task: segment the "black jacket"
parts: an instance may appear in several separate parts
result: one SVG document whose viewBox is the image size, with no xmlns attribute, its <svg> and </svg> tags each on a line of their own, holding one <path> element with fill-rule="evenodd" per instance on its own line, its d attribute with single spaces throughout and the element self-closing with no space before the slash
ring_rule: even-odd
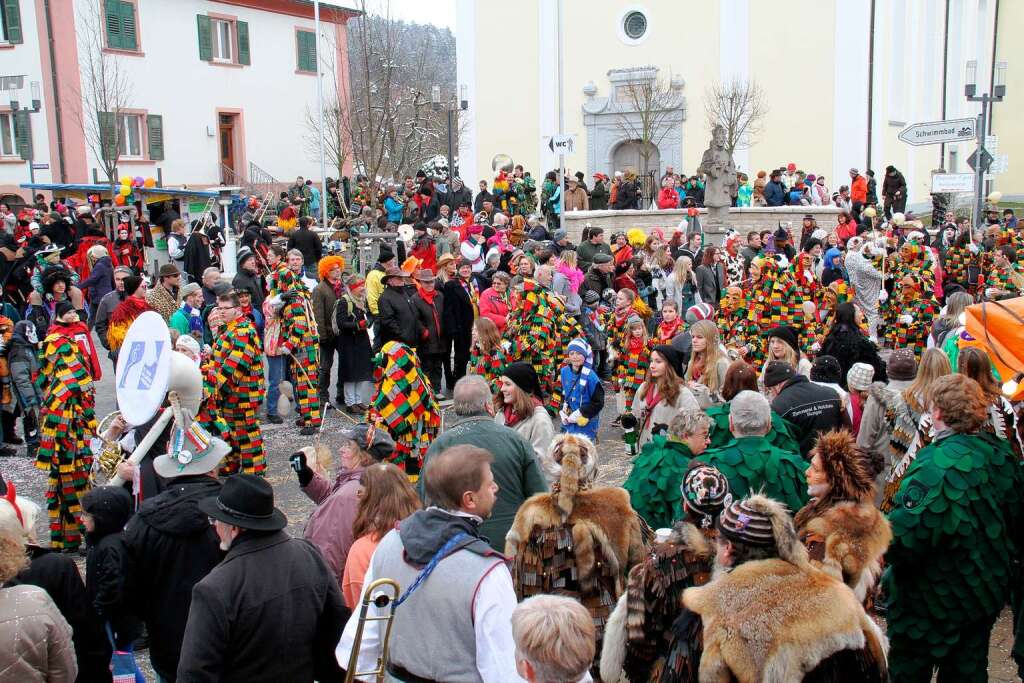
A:
<svg viewBox="0 0 1024 683">
<path fill-rule="evenodd" d="M 490 191 L 484 190 L 476 194 L 473 205 L 474 214 L 480 212 L 483 208 L 483 202 L 488 201 L 494 203 L 495 199 L 494 195 Z"/>
<path fill-rule="evenodd" d="M 622 181 L 619 185 L 616 195 L 615 202 L 611 208 L 618 210 L 637 209 L 640 198 L 636 183 L 626 181 Z"/>
<path fill-rule="evenodd" d="M 445 296 L 440 292 L 436 292 L 432 305 L 422 298 L 421 294 L 417 293 L 413 298 L 413 303 L 416 309 L 421 324 L 428 332 L 428 337 L 420 343 L 419 351 L 424 354 L 442 354 L 445 350 L 443 321 Z"/>
<path fill-rule="evenodd" d="M 837 326 L 833 328 L 824 341 L 818 355 L 830 355 L 837 359 L 841 368 L 840 384 L 845 390 L 847 386 L 847 373 L 854 364 L 859 362 L 869 364 L 876 370 L 872 381 L 881 382 L 887 382 L 886 366 L 884 361 L 880 358 L 876 345 L 858 330 L 852 330 L 845 326 Z"/>
<path fill-rule="evenodd" d="M 452 278 L 446 282 L 443 288 L 444 302 L 442 325 L 446 337 L 454 339 L 469 339 L 472 333 L 472 329 L 475 319 L 474 306 L 462 282 L 457 278 Z"/>
<path fill-rule="evenodd" d="M 578 293 L 582 297 L 588 291 L 595 291 L 600 298 L 605 289 L 612 288 L 612 273 L 602 273 L 596 266 L 592 266 L 587 272 Z"/>
<path fill-rule="evenodd" d="M 807 459 L 819 433 L 843 427 L 845 414 L 840 397 L 833 389 L 811 382 L 806 376 L 797 375 L 785 383 L 784 387 L 771 403 L 771 409 L 793 426 L 794 435 L 800 444 L 801 454 Z"/>
<path fill-rule="evenodd" d="M 88 549 L 86 564 L 86 592 L 100 623 L 110 622 L 118 647 L 128 646 L 141 632 L 141 623 L 130 614 L 126 587 L 128 558 L 126 546 L 121 532 L 132 513 L 132 499 L 130 494 L 121 487 L 95 487 L 84 497 L 82 505 L 84 511 L 92 515 L 95 524 L 94 531 L 87 533 Z"/>
<path fill-rule="evenodd" d="M 702 264 L 696 267 L 695 274 L 700 295 L 702 302 L 718 308 L 722 290 L 726 283 L 724 268 L 721 263 L 716 263 L 711 266 Z M 685 311 L 680 314 L 686 315 Z"/>
<path fill-rule="evenodd" d="M 471 190 L 464 185 L 459 190 L 449 189 L 449 191 L 443 195 L 441 203 L 449 206 L 453 215 L 458 208 L 463 204 L 472 206 L 473 202 L 473 198 Z"/>
<path fill-rule="evenodd" d="M 302 253 L 305 267 L 314 268 L 321 258 L 323 253 L 323 247 L 319 236 L 311 230 L 307 228 L 299 228 L 291 233 L 287 242 L 288 249 L 297 249 Z"/>
<path fill-rule="evenodd" d="M 333 654 L 350 613 L 345 607 L 337 581 L 316 546 L 304 539 L 293 539 L 283 531 L 269 532 L 245 531 L 235 539 L 223 562 L 195 586 L 178 671 L 178 682 L 193 683 L 208 681 L 257 683 L 342 681 L 343 676 Z"/>
<path fill-rule="evenodd" d="M 388 285 L 381 295 L 378 304 L 379 339 L 378 348 L 390 341 L 398 341 L 416 349 L 422 340 L 423 327 L 420 322 L 417 312 L 412 300 L 414 293 L 407 288 L 398 289 Z"/>
<path fill-rule="evenodd" d="M 171 680 L 175 678 L 193 587 L 220 562 L 224 554 L 219 549 L 219 540 L 205 513 L 200 511 L 197 504 L 200 499 L 216 495 L 221 485 L 219 481 L 207 476 L 185 476 L 171 480 L 166 491 L 144 502 L 125 528 L 124 537 L 129 554 L 130 604 L 135 612 L 146 624 L 150 639 L 150 655 L 154 668 L 163 678 Z"/>
<path fill-rule="evenodd" d="M 248 289 L 252 294 L 252 307 L 257 310 L 262 310 L 263 303 L 266 296 L 261 276 L 252 274 L 240 268 L 234 277 L 232 284 L 235 289 Z"/>
</svg>

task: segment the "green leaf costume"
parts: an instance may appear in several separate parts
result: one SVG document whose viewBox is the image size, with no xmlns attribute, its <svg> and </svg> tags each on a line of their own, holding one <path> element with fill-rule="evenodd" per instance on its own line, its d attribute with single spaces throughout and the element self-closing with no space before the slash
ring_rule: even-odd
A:
<svg viewBox="0 0 1024 683">
<path fill-rule="evenodd" d="M 674 521 L 682 518 L 683 514 L 681 503 L 682 497 L 680 486 L 687 471 L 689 462 L 694 456 L 686 444 L 668 439 L 662 435 L 656 435 L 644 447 L 634 461 L 633 467 L 622 487 L 629 491 L 632 508 L 654 529 L 671 527 Z"/>
<path fill-rule="evenodd" d="M 889 514 L 894 539 L 885 557 L 889 565 L 882 579 L 888 598 L 888 634 L 893 647 L 890 664 L 894 679 L 921 665 L 921 657 L 954 668 L 956 680 L 986 680 L 987 646 L 979 647 L 979 637 L 987 644 L 987 633 L 1006 602 L 1015 578 L 1013 563 L 1020 549 L 1021 507 L 1024 471 L 1007 443 L 985 432 L 941 437 L 920 451 L 905 474 Z"/>
<path fill-rule="evenodd" d="M 797 452 L 782 450 L 772 445 L 766 437 L 755 436 L 751 437 L 740 437 L 722 448 L 707 451 L 696 459 L 715 467 L 728 479 L 733 499 L 740 499 L 759 492 L 784 504 L 793 512 L 799 510 L 808 500 L 804 472 L 808 465 Z"/>
<path fill-rule="evenodd" d="M 726 403 L 710 407 L 705 411 L 711 420 L 708 450 L 723 448 L 735 439 L 729 429 L 729 418 L 731 410 L 731 403 Z M 771 417 L 771 428 L 766 437 L 773 446 L 782 450 L 796 453 L 800 452 L 799 443 L 793 435 L 790 424 L 772 410 Z"/>
</svg>

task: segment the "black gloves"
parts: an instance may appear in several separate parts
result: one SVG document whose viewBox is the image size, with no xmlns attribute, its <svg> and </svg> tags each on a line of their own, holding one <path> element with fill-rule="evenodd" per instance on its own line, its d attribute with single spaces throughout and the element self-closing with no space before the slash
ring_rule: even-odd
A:
<svg viewBox="0 0 1024 683">
<path fill-rule="evenodd" d="M 305 453 L 302 451 L 297 451 L 290 456 L 289 460 L 292 468 L 296 473 L 301 487 L 306 487 L 311 481 L 314 475 L 313 471 L 308 467 Z"/>
</svg>

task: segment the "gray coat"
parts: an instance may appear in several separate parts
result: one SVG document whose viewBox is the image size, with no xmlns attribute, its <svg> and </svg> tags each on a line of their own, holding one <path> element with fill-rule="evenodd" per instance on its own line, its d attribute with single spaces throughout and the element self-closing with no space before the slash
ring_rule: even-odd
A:
<svg viewBox="0 0 1024 683">
<path fill-rule="evenodd" d="M 39 362 L 36 349 L 26 342 L 13 337 L 8 355 L 8 360 L 12 385 L 18 403 L 23 409 L 27 408 L 40 407 L 42 400 L 42 395 L 38 386 L 32 381 L 39 369 Z"/>
<path fill-rule="evenodd" d="M 114 290 L 105 295 L 100 301 L 96 310 L 94 324 L 94 328 L 103 347 L 109 351 L 109 347 L 107 341 L 107 333 L 109 326 L 109 319 L 112 313 L 124 299 L 124 293 L 120 291 Z"/>
</svg>

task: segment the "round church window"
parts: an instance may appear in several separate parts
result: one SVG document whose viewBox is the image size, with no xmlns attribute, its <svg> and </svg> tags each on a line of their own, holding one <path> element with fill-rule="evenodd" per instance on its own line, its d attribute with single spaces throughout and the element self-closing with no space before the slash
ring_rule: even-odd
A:
<svg viewBox="0 0 1024 683">
<path fill-rule="evenodd" d="M 646 33 L 647 27 L 647 18 L 641 11 L 631 11 L 623 18 L 623 29 L 626 35 L 633 40 L 638 40 Z"/>
</svg>

